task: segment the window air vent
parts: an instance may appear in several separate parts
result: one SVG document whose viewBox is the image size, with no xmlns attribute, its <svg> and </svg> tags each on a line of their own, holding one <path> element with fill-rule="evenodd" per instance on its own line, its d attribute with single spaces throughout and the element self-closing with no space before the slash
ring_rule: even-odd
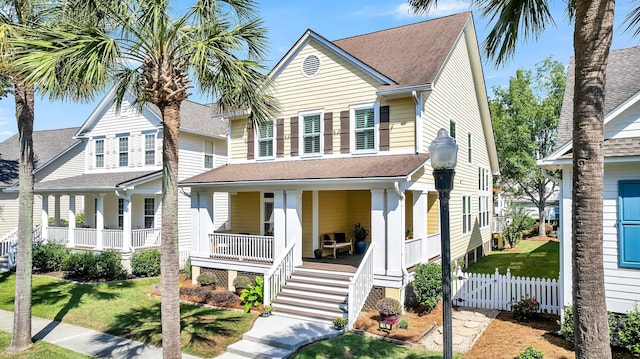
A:
<svg viewBox="0 0 640 359">
<path fill-rule="evenodd" d="M 314 54 L 311 54 L 306 57 L 303 61 L 302 66 L 302 71 L 305 77 L 311 77 L 315 76 L 318 72 L 320 67 L 320 60 L 318 56 Z"/>
</svg>

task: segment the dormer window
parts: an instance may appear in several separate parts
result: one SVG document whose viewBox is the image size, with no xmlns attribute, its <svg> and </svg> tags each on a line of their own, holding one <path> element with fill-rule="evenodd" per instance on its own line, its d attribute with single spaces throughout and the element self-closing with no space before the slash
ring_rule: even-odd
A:
<svg viewBox="0 0 640 359">
<path fill-rule="evenodd" d="M 257 130 L 258 158 L 268 158 L 274 156 L 273 150 L 274 150 L 274 121 L 266 121 L 258 125 Z"/>
</svg>

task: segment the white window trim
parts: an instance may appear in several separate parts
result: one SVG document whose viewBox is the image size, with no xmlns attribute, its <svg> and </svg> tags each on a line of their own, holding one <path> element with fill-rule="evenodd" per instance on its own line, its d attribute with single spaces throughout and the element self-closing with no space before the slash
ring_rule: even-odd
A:
<svg viewBox="0 0 640 359">
<path fill-rule="evenodd" d="M 489 227 L 490 219 L 491 215 L 490 210 L 490 203 L 493 203 L 489 199 L 492 195 L 492 185 L 489 184 L 490 177 L 489 176 L 489 169 L 482 167 L 478 167 L 479 184 L 478 193 L 478 198 L 486 197 L 486 210 L 482 212 L 482 208 L 479 202 L 478 213 L 478 223 L 480 224 L 480 228 L 485 228 Z M 485 225 L 480 218 L 483 212 L 487 213 L 488 218 Z"/>
<path fill-rule="evenodd" d="M 260 236 L 265 236 L 264 228 L 266 223 L 271 223 L 273 222 L 268 222 L 268 219 L 264 217 L 266 216 L 265 209 L 265 204 L 267 203 L 271 203 L 275 204 L 275 192 L 260 192 L 260 220 L 261 218 L 260 225 Z M 265 198 L 265 193 L 272 193 L 274 196 L 271 198 Z M 275 205 L 273 209 L 272 215 L 275 216 Z M 273 236 L 273 233 L 270 235 Z"/>
<path fill-rule="evenodd" d="M 152 218 L 153 220 L 153 225 L 152 227 L 148 227 L 149 229 L 154 228 L 156 228 L 156 220 L 155 216 L 157 212 L 157 202 L 154 197 L 144 197 L 143 202 L 143 211 L 142 215 L 143 219 L 143 225 L 145 229 L 147 229 L 146 224 L 147 217 L 148 218 Z M 152 200 L 153 202 L 153 213 L 149 215 L 147 215 L 146 210 L 146 205 L 147 199 Z"/>
<path fill-rule="evenodd" d="M 106 140 L 103 136 L 99 138 L 94 138 L 93 141 L 93 162 L 94 168 L 98 169 L 101 168 L 106 168 Z M 98 166 L 97 163 L 97 143 L 98 141 L 102 141 L 102 166 Z"/>
<path fill-rule="evenodd" d="M 462 234 L 465 235 L 471 234 L 472 232 L 473 221 L 471 220 L 472 218 L 472 198 L 474 198 L 470 195 L 463 195 L 462 198 Z M 468 214 L 465 214 L 465 201 L 468 205 L 469 210 Z M 466 221 L 466 220 L 465 216 L 469 215 L 470 220 Z M 465 231 L 466 222 L 469 224 Z"/>
<path fill-rule="evenodd" d="M 132 166 L 131 155 L 131 145 L 130 136 L 127 132 L 127 134 L 120 134 L 116 135 L 116 145 L 117 163 L 118 167 L 125 168 L 130 167 Z M 121 139 L 126 137 L 127 141 L 127 164 L 126 166 L 120 165 L 120 154 L 125 153 L 121 151 L 120 150 L 120 139 Z"/>
<path fill-rule="evenodd" d="M 157 140 L 158 140 L 157 136 L 157 132 L 143 132 L 141 138 L 142 136 L 142 143 L 143 141 L 142 148 L 142 159 L 141 163 L 145 166 L 155 166 L 157 162 Z M 153 136 L 153 146 L 152 148 L 154 156 L 153 157 L 153 163 L 149 164 L 146 163 L 146 153 L 148 150 L 146 147 L 146 140 L 147 136 Z"/>
<path fill-rule="evenodd" d="M 299 135 L 298 138 L 298 152 L 300 155 L 300 157 L 321 157 L 324 152 L 324 109 L 320 109 L 316 110 L 299 111 L 298 128 Z M 319 153 L 304 154 L 304 116 L 312 116 L 314 115 L 320 115 L 320 129 L 319 133 L 320 139 L 320 144 Z"/>
<path fill-rule="evenodd" d="M 458 131 L 457 124 L 455 120 L 450 119 L 449 122 L 449 129 L 448 127 L 449 136 L 453 138 L 455 142 L 456 138 L 457 137 L 453 137 L 456 136 Z M 454 128 L 455 126 L 455 133 L 452 134 L 451 131 L 452 123 Z"/>
<path fill-rule="evenodd" d="M 203 153 L 202 161 L 203 169 L 208 170 L 215 168 L 216 168 L 215 160 L 216 142 L 212 140 L 210 141 L 206 139 L 203 139 L 202 146 L 203 146 L 203 150 L 202 155 Z M 210 155 L 212 159 L 212 167 L 210 168 L 206 167 L 206 159 L 208 155 Z M 212 143 L 213 145 L 212 149 L 212 153 L 207 153 L 207 143 Z"/>
<path fill-rule="evenodd" d="M 375 101 L 375 102 L 351 105 L 349 108 L 350 114 L 350 132 L 349 136 L 350 140 L 350 153 L 361 154 L 377 153 L 379 150 L 379 146 L 380 138 L 379 134 L 380 116 L 380 101 Z M 374 112 L 374 149 L 356 150 L 356 145 L 355 132 L 356 128 L 355 117 L 355 112 L 358 110 L 372 108 L 373 106 Z"/>
<path fill-rule="evenodd" d="M 273 128 L 272 147 L 272 154 L 269 156 L 260 156 L 260 147 L 259 149 L 260 141 L 260 136 L 259 125 L 254 126 L 254 158 L 257 160 L 270 160 L 275 159 L 277 150 L 276 146 L 277 146 L 276 140 L 277 136 L 277 129 L 275 120 L 271 120 Z"/>
</svg>

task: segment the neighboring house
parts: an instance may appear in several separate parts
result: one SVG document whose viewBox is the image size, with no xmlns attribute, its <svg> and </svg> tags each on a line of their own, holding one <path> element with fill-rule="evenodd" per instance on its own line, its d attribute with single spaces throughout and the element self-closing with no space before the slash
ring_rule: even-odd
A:
<svg viewBox="0 0 640 359">
<path fill-rule="evenodd" d="M 34 173 L 36 180 L 44 178 L 57 179 L 75 175 L 81 168 L 81 162 L 72 160 L 82 151 L 81 142 L 73 137 L 79 127 L 62 129 L 34 131 L 33 136 L 35 167 Z M 0 239 L 17 227 L 18 217 L 18 163 L 19 155 L 18 134 L 15 134 L 0 144 Z M 53 197 L 48 199 L 48 204 L 52 209 L 55 205 L 60 208 L 58 222 L 62 219 L 68 220 L 68 197 L 56 203 Z M 40 196 L 34 196 L 34 225 L 41 224 L 40 209 L 42 205 Z M 83 210 L 81 198 L 77 198 L 75 205 L 79 212 Z"/>
<path fill-rule="evenodd" d="M 606 71 L 607 77 L 606 88 L 604 128 L 604 199 L 603 206 L 604 274 L 607 308 L 611 311 L 624 313 L 640 302 L 640 225 L 640 152 L 640 73 L 631 70 L 640 66 L 640 46 L 610 52 Z M 571 220 L 572 196 L 572 114 L 574 80 L 572 63 L 569 68 L 565 93 L 558 132 L 556 151 L 538 163 L 544 168 L 563 170 L 560 191 L 560 225 L 558 233 L 561 240 L 560 277 L 564 305 L 570 305 L 572 301 L 572 224 Z"/>
<path fill-rule="evenodd" d="M 360 224 L 369 231 L 366 256 L 339 255 L 342 259 L 357 258 L 356 265 L 375 286 L 377 295 L 402 299 L 404 286 L 412 279 L 411 268 L 421 262 L 439 261 L 440 237 L 438 202 L 427 149 L 441 127 L 451 131 L 459 145 L 455 182 L 450 204 L 452 258 L 471 264 L 490 249 L 492 208 L 491 177 L 499 171 L 476 36 L 471 12 L 459 14 L 330 42 L 312 30 L 306 31 L 269 74 L 282 109 L 276 119 L 266 119 L 253 129 L 241 114 L 230 119 L 229 144 L 230 164 L 182 181 L 181 186 L 191 188 L 192 200 L 197 196 L 220 192 L 230 192 L 230 232 L 214 233 L 211 223 L 210 202 L 201 199 L 193 201 L 191 261 L 195 274 L 212 268 L 228 286 L 238 273 L 259 274 L 281 270 L 279 258 L 296 267 L 290 282 L 303 273 L 316 249 L 323 248 L 329 267 L 321 267 L 314 277 L 337 277 L 344 267 L 330 267 L 333 257 L 332 248 L 326 248 L 325 234 L 344 233 L 350 238 L 355 224 Z M 278 313 L 302 311 L 301 306 L 324 308 L 328 304 L 309 300 L 321 295 L 307 289 L 296 296 L 306 298 L 294 309 L 293 300 L 280 293 L 274 304 Z M 311 308 L 311 316 L 329 318 L 332 314 Z M 349 295 L 350 316 L 360 308 Z M 332 283 L 323 283 L 316 292 L 331 291 Z M 369 287 L 362 286 L 358 295 L 369 295 Z M 346 298 L 338 296 L 335 300 L 342 304 Z"/>
<path fill-rule="evenodd" d="M 161 116 L 156 107 L 148 105 L 141 107 L 132 104 L 128 96 L 123 102 L 120 111 L 116 111 L 114 101 L 115 87 L 102 100 L 81 127 L 68 132 L 66 141 L 74 144 L 74 151 L 67 151 L 65 159 L 50 164 L 36 173 L 35 194 L 42 198 L 44 205 L 34 209 L 37 219 L 43 218 L 42 237 L 50 241 L 65 243 L 70 247 L 101 249 L 113 249 L 128 253 L 140 248 L 160 245 L 162 194 L 162 131 Z M 184 100 L 181 107 L 181 119 L 179 157 L 179 179 L 184 179 L 227 163 L 227 147 L 226 140 L 227 122 L 222 119 L 213 119 L 214 111 L 211 107 Z M 190 194 L 184 190 L 179 193 L 178 204 L 179 244 L 181 264 L 188 258 L 190 248 Z M 210 199 L 215 213 L 213 224 L 215 229 L 226 228 L 228 216 L 228 194 L 219 193 Z M 84 214 L 84 223 L 76 225 L 75 221 L 69 221 L 68 226 L 61 226 L 59 220 L 63 216 L 74 218 L 83 208 Z M 75 203 L 79 200 L 81 205 L 61 206 L 60 203 Z M 55 218 L 52 225 L 47 224 L 44 218 Z M 34 143 L 39 146 L 44 145 L 35 138 Z M 14 186 L 14 196 L 18 188 Z"/>
</svg>

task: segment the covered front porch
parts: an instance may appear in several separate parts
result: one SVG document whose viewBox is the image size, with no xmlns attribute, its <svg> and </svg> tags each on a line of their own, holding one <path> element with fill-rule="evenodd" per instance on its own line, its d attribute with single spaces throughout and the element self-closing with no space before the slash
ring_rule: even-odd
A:
<svg viewBox="0 0 640 359">
<path fill-rule="evenodd" d="M 65 244 L 67 247 L 98 250 L 115 250 L 123 252 L 132 252 L 144 248 L 159 247 L 161 240 L 161 193 L 158 179 L 160 174 L 156 171 L 152 173 L 120 173 L 83 175 L 69 179 L 38 183 L 35 192 L 42 197 L 41 217 L 42 221 L 42 239 L 51 242 Z M 63 196 L 68 196 L 68 221 L 61 220 L 60 202 Z M 53 208 L 50 208 L 50 197 L 53 197 Z M 82 203 L 82 208 L 76 209 L 77 202 Z M 92 182 L 100 176 L 102 181 Z M 85 184 L 73 186 L 76 182 Z"/>
</svg>

